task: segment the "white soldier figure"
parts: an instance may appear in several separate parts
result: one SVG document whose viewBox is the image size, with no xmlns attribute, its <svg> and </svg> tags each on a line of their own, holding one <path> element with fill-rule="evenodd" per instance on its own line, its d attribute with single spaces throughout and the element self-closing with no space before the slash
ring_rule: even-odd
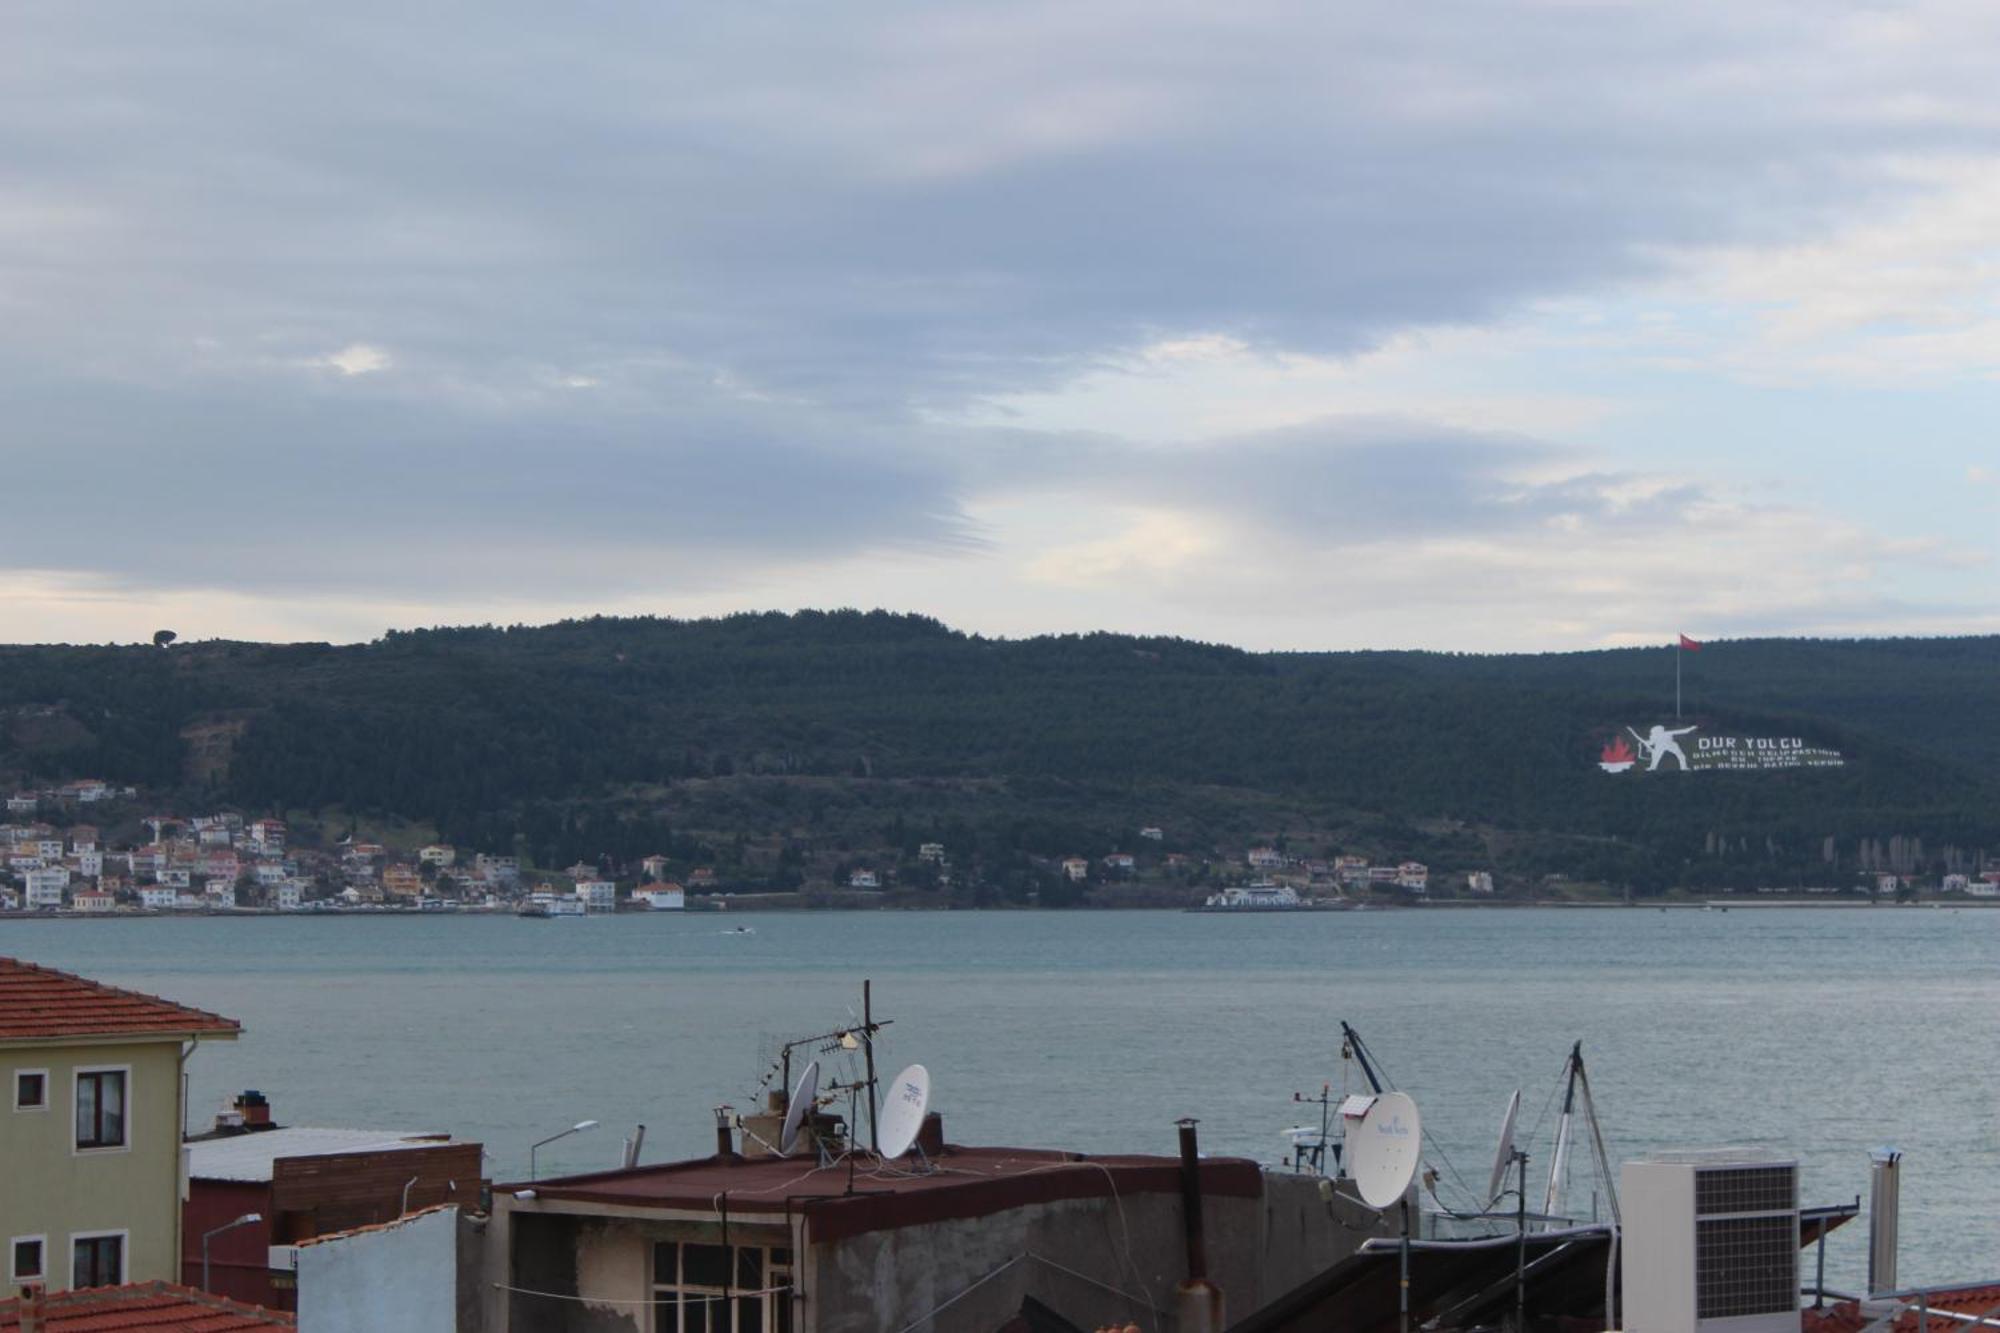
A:
<svg viewBox="0 0 2000 1333">
<path fill-rule="evenodd" d="M 1657 724 L 1652 727 L 1647 735 L 1642 738 L 1633 728 L 1627 728 L 1639 745 L 1648 762 L 1646 771 L 1655 771 L 1663 759 L 1670 754 L 1677 760 L 1681 771 L 1688 771 L 1689 765 L 1687 757 L 1680 747 L 1677 738 L 1689 734 L 1698 729 L 1694 726 L 1671 730 Z"/>
</svg>

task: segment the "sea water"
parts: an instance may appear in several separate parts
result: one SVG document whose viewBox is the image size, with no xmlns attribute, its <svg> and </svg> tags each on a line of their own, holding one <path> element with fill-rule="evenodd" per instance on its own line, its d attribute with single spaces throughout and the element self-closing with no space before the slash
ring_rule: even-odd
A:
<svg viewBox="0 0 2000 1333">
<path fill-rule="evenodd" d="M 1161 912 L 656 913 L 555 921 L 476 916 L 0 921 L 0 951 L 223 1013 L 244 1023 L 241 1041 L 205 1043 L 190 1062 L 194 1128 L 239 1089 L 261 1089 L 281 1123 L 443 1132 L 484 1143 L 495 1180 L 525 1178 L 529 1144 L 586 1118 L 602 1123 L 540 1150 L 543 1174 L 615 1167 L 625 1135 L 644 1123 L 646 1162 L 712 1152 L 715 1106 L 751 1109 L 769 1086 L 778 1042 L 860 1022 L 862 979 L 872 979 L 881 1073 L 923 1062 L 951 1142 L 1172 1154 L 1177 1117 L 1197 1117 L 1203 1151 L 1279 1161 L 1284 1127 L 1318 1119 L 1292 1096 L 1358 1085 L 1340 1057 L 1340 1019 L 1359 1029 L 1394 1083 L 1417 1098 L 1443 1204 L 1465 1209 L 1484 1192 L 1505 1099 L 1518 1086 L 1535 1203 L 1552 1145 L 1564 1055 L 1580 1038 L 1613 1164 L 1653 1149 L 1746 1145 L 1799 1159 L 1805 1204 L 1847 1202 L 1867 1192 L 1868 1149 L 1887 1142 L 1905 1150 L 1901 1278 L 1910 1284 L 2000 1273 L 2000 1068 L 2000 912 L 1919 908 L 1807 909 L 1440 910 L 1216 916 Z M 1832 1284 L 1858 1285 L 1865 1266 L 1865 1220 L 1830 1242 Z M 1579 1132 L 1567 1208 L 1588 1216 L 1597 1184 Z M 855 1077 L 857 1057 L 827 1054 L 829 1078 Z"/>
</svg>

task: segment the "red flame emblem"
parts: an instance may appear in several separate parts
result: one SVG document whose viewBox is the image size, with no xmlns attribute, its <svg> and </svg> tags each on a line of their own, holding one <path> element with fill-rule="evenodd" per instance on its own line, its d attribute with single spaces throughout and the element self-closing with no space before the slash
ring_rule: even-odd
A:
<svg viewBox="0 0 2000 1333">
<path fill-rule="evenodd" d="M 1620 736 L 1612 739 L 1601 751 L 1600 766 L 1605 772 L 1620 773 L 1630 769 L 1636 762 L 1636 753 L 1624 737 Z"/>
</svg>

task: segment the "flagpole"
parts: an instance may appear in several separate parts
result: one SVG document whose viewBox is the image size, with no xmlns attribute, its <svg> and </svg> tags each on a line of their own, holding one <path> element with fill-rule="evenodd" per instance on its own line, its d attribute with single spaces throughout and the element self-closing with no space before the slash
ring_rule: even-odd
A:
<svg viewBox="0 0 2000 1333">
<path fill-rule="evenodd" d="M 1674 646 L 1674 658 L 1676 665 L 1676 721 L 1680 720 L 1682 716 L 1682 693 L 1681 662 L 1684 652 L 1678 641 Z"/>
</svg>

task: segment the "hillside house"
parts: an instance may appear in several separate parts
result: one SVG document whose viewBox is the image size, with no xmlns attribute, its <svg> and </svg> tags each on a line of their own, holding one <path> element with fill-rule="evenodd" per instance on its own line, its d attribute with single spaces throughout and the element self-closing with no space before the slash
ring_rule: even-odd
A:
<svg viewBox="0 0 2000 1333">
<path fill-rule="evenodd" d="M 925 842 L 920 845 L 918 855 L 919 862 L 930 864 L 942 864 L 946 859 L 946 850 L 944 844 L 937 842 Z"/>
<path fill-rule="evenodd" d="M 1164 838 L 1164 830 L 1157 826 L 1149 826 L 1139 829 L 1139 836 L 1143 839 L 1160 843 Z"/>
<path fill-rule="evenodd" d="M 421 848 L 417 853 L 419 863 L 443 868 L 453 866 L 456 861 L 456 849 L 449 845 L 433 844 Z"/>
<path fill-rule="evenodd" d="M 1285 855 L 1273 847 L 1267 846 L 1251 847 L 1246 854 L 1247 863 L 1251 868 L 1261 870 L 1274 870 L 1282 868 L 1285 863 Z"/>
<path fill-rule="evenodd" d="M 1121 875 L 1130 875 L 1136 870 L 1136 859 L 1131 853 L 1115 852 L 1103 857 L 1103 864 L 1108 871 Z"/>
<path fill-rule="evenodd" d="M 577 883 L 575 890 L 576 895 L 583 903 L 587 912 L 607 913 L 616 911 L 617 901 L 615 881 L 592 879 Z"/>
<path fill-rule="evenodd" d="M 881 883 L 877 872 L 872 869 L 864 868 L 852 870 L 848 878 L 848 887 L 855 889 L 879 889 Z"/>
<path fill-rule="evenodd" d="M 1082 857 L 1071 857 L 1063 860 L 1060 864 L 1061 873 L 1071 882 L 1084 882 L 1089 876 L 1089 862 Z"/>
</svg>

